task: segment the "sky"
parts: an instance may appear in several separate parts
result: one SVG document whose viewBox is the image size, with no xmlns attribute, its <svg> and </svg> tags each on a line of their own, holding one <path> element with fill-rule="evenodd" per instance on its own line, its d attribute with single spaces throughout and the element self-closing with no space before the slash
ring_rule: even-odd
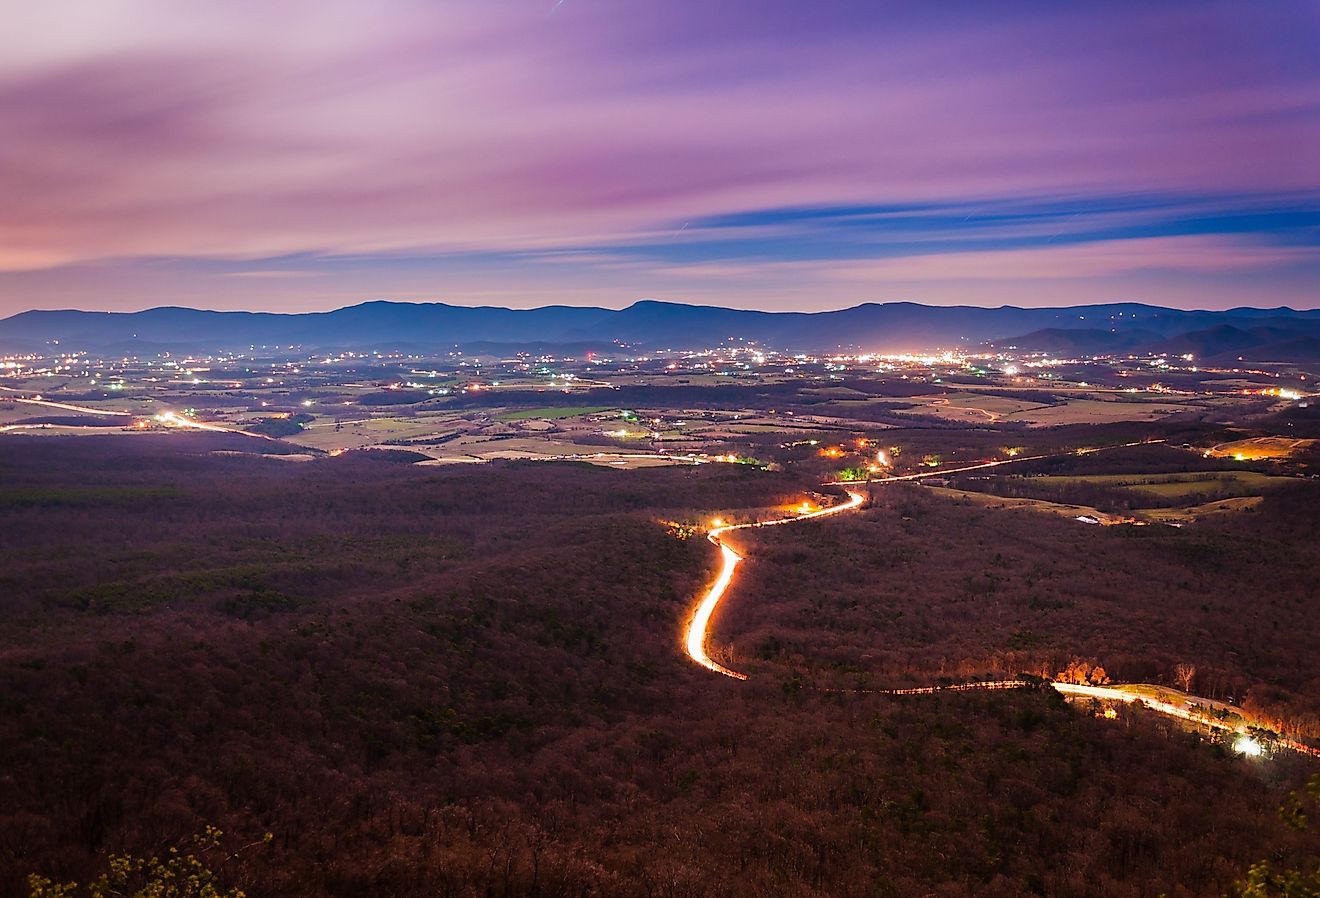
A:
<svg viewBox="0 0 1320 898">
<path fill-rule="evenodd" d="M 376 299 L 522 307 L 556 304 L 622 307 L 642 298 L 771 310 L 822 310 L 872 302 L 1033 306 L 1131 300 L 1178 307 L 1320 306 L 1320 2 L 1156 0 L 1058 3 L 841 0 L 58 0 L 13 5 L 0 32 L 0 316 L 34 308 L 137 309 L 163 305 L 283 311 L 321 310 Z"/>
</svg>

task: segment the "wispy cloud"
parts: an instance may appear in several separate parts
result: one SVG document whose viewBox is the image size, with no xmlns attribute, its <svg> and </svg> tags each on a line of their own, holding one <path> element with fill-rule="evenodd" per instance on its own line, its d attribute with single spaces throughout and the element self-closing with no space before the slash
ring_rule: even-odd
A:
<svg viewBox="0 0 1320 898">
<path fill-rule="evenodd" d="M 947 281 L 1001 281 L 1094 279 L 1132 273 L 1158 271 L 1168 272 L 1217 273 L 1267 270 L 1278 267 L 1320 262 L 1320 247 L 1286 247 L 1239 241 L 1216 235 L 1124 239 L 1069 245 L 1040 246 L 1022 249 L 926 254 L 829 267 L 828 277 L 845 280 L 878 282 Z"/>
<path fill-rule="evenodd" d="M 213 4 L 143 0 L 78 0 L 13 9 L 0 36 L 0 194 L 0 311 L 53 302 L 138 303 L 190 295 L 251 305 L 233 271 L 183 264 L 163 273 L 138 259 L 251 260 L 298 254 L 371 296 L 500 294 L 517 298 L 617 290 L 616 305 L 646 290 L 742 300 L 726 280 L 696 283 L 697 272 L 785 262 L 802 277 L 847 266 L 919 269 L 929 256 L 1002 256 L 1002 270 L 1055 272 L 1059 258 L 1097 266 L 1098 247 L 1197 236 L 1243 260 L 1270 248 L 1315 245 L 1320 172 L 1320 17 L 1305 0 L 1242 4 L 989 7 L 968 4 L 953 18 L 919 2 L 752 0 L 644 4 L 386 0 L 370 7 L 348 0 Z M 340 295 L 270 284 L 264 302 L 324 306 Z M 837 279 L 790 284 L 795 301 L 835 304 Z M 1270 269 L 1291 269 L 1296 252 L 1254 266 L 1268 295 Z M 95 292 L 77 293 L 74 274 L 96 270 Z M 1044 249 L 1090 244 L 1091 254 Z M 1152 302 L 1168 286 L 1151 278 Z"/>
</svg>

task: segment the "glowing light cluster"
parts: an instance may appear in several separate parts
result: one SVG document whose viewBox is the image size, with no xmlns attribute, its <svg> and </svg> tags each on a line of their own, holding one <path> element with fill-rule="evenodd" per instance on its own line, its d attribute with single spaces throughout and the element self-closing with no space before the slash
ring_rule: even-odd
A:
<svg viewBox="0 0 1320 898">
<path fill-rule="evenodd" d="M 1236 739 L 1233 745 L 1234 752 L 1249 757 L 1260 757 L 1263 753 L 1263 748 L 1260 742 L 1248 735 L 1243 734 Z"/>
</svg>

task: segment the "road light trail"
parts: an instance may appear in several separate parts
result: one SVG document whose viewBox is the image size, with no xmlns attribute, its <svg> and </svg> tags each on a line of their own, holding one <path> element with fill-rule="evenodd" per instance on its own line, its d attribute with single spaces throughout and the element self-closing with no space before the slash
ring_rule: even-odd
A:
<svg viewBox="0 0 1320 898">
<path fill-rule="evenodd" d="M 1090 454 L 1114 449 L 1129 448 L 1141 445 L 1164 443 L 1163 439 L 1137 441 L 1108 447 L 1084 447 L 1065 453 L 1021 456 L 978 463 L 955 468 L 939 469 L 903 475 L 897 475 L 860 481 L 830 481 L 825 485 L 840 485 L 879 484 L 919 480 L 932 477 L 985 469 L 1024 462 Z"/>
<path fill-rule="evenodd" d="M 253 433 L 239 429 L 215 425 L 189 418 L 172 411 L 155 414 L 154 421 L 165 426 L 182 429 L 196 429 L 210 432 L 229 433 L 264 439 L 272 439 L 266 435 Z M 111 410 L 100 410 L 39 399 L 15 398 L 15 402 L 39 405 L 57 409 L 101 415 L 132 417 L 130 412 Z M 18 429 L 52 428 L 58 425 L 43 424 L 16 424 L 0 428 L 0 433 Z M 59 425 L 63 429 L 92 429 L 73 425 Z"/>
<path fill-rule="evenodd" d="M 101 416 L 132 416 L 131 412 L 108 409 L 102 409 L 52 401 L 43 399 L 38 396 L 33 398 L 14 397 L 12 401 L 57 409 Z"/>
<path fill-rule="evenodd" d="M 264 439 L 272 439 L 266 435 L 253 433 L 241 429 L 225 427 L 195 420 L 171 411 L 166 411 L 153 416 L 158 423 L 171 427 L 187 429 L 195 429 L 213 432 L 232 433 Z M 100 416 L 134 417 L 134 413 L 120 410 L 95 408 L 43 399 L 39 394 L 32 397 L 12 397 L 14 402 Z M 4 392 L 18 392 L 11 388 L 0 387 Z M 11 427 L 4 430 L 15 429 Z"/>
<path fill-rule="evenodd" d="M 731 584 L 737 566 L 744 558 L 722 541 L 722 534 L 736 530 L 781 525 L 808 519 L 829 516 L 859 508 L 866 499 L 861 493 L 848 489 L 849 501 L 801 515 L 740 524 L 715 526 L 708 533 L 708 539 L 721 549 L 722 562 L 721 571 L 691 616 L 685 638 L 686 651 L 692 660 L 711 671 L 738 680 L 748 680 L 748 675 L 724 666 L 710 657 L 705 649 L 711 617 Z M 1161 714 L 1222 731 L 1236 733 L 1251 743 L 1255 753 L 1259 753 L 1248 725 L 1230 723 L 1199 713 L 1194 709 L 1141 695 L 1121 686 L 1097 686 L 1051 681 L 1047 684 L 1062 695 L 1137 704 Z M 1025 680 L 997 680 L 968 683 L 891 689 L 850 689 L 819 687 L 820 691 L 877 694 L 896 696 L 925 695 L 948 692 L 1026 688 L 1032 684 Z M 954 469 L 888 477 L 869 481 L 870 485 L 916 480 L 936 475 L 988 468 L 1015 462 L 1061 457 L 1057 455 L 1039 455 L 992 461 Z M 1278 746 L 1314 757 L 1320 757 L 1320 749 L 1281 736 L 1275 740 Z M 1188 704 L 1223 706 L 1246 718 L 1240 708 L 1189 695 Z M 1164 440 L 1149 440 L 1102 448 L 1125 448 Z M 1104 450 L 1100 448 L 1083 448 L 1067 454 L 1088 454 Z"/>
<path fill-rule="evenodd" d="M 747 675 L 729 668 L 711 659 L 705 648 L 711 617 L 731 583 L 737 566 L 743 557 L 721 540 L 722 535 L 735 530 L 787 524 L 804 520 L 830 516 L 859 508 L 866 499 L 861 493 L 849 491 L 847 502 L 794 516 L 740 524 L 716 526 L 708 532 L 708 539 L 721 549 L 722 565 L 719 574 L 695 610 L 689 622 L 685 639 L 686 652 L 695 662 L 711 671 L 739 680 L 748 680 Z"/>
<path fill-rule="evenodd" d="M 1140 704 L 1148 709 L 1164 715 L 1203 725 L 1215 730 L 1235 733 L 1245 736 L 1250 735 L 1250 727 L 1245 724 L 1234 724 L 1199 713 L 1191 708 L 1140 695 L 1120 687 L 1110 687 L 1074 684 L 1054 681 L 1049 684 L 1061 694 Z M 1314 757 L 1320 757 L 1320 750 L 1285 737 L 1280 737 L 1276 740 L 1279 745 Z M 1217 705 L 1234 712 L 1245 719 L 1242 709 L 1226 703 L 1215 703 L 1197 696 L 1188 696 L 1188 703 Z"/>
<path fill-rule="evenodd" d="M 166 426 L 183 429 L 195 429 L 210 432 L 238 434 L 244 436 L 274 441 L 273 437 L 236 428 L 223 427 L 183 416 L 173 411 L 166 411 L 156 415 L 154 420 Z"/>
<path fill-rule="evenodd" d="M 1067 683 L 1053 680 L 1049 685 L 1062 694 L 1130 703 L 1139 701 L 1148 708 L 1163 714 L 1185 720 L 1203 723 L 1215 729 L 1237 731 L 1237 727 L 1223 722 L 1193 714 L 1187 708 L 1124 690 L 1120 687 L 1109 687 Z"/>
<path fill-rule="evenodd" d="M 212 432 L 241 432 L 185 417 L 173 411 L 158 413 L 155 418 L 159 423 L 169 426 L 181 428 L 197 429 Z"/>
<path fill-rule="evenodd" d="M 743 557 L 723 543 L 721 536 L 729 531 L 787 524 L 809 519 L 834 515 L 860 507 L 866 499 L 861 493 L 849 490 L 849 502 L 794 516 L 740 524 L 716 526 L 708 532 L 708 539 L 721 548 L 722 562 L 720 573 L 694 611 L 685 636 L 685 648 L 692 660 L 711 671 L 740 680 L 749 679 L 746 675 L 721 665 L 709 656 L 705 649 L 711 617 L 731 583 L 736 567 Z M 1037 455 L 984 462 L 958 468 L 887 477 L 866 481 L 871 485 L 918 480 L 933 476 L 996 467 L 1005 464 L 1059 457 L 1051 455 Z M 896 694 L 924 694 L 942 690 L 936 686 L 910 690 L 876 690 Z M 858 485 L 857 481 L 835 481 L 826 485 Z M 1138 441 L 1123 445 L 1127 447 L 1160 441 Z M 1082 449 L 1075 452 L 1084 454 L 1101 450 L 1095 449 Z"/>
<path fill-rule="evenodd" d="M 744 680 L 748 679 L 747 675 L 724 666 L 710 658 L 705 649 L 708 627 L 713 612 L 730 584 L 737 565 L 743 558 L 726 545 L 720 544 L 713 531 L 709 538 L 721 548 L 722 566 L 719 574 L 694 613 L 688 627 L 686 639 L 686 648 L 689 655 L 695 662 L 712 671 L 735 679 Z"/>
</svg>

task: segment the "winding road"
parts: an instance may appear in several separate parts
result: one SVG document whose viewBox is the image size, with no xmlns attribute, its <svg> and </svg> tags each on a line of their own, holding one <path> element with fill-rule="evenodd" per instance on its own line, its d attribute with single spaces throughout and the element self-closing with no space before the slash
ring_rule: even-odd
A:
<svg viewBox="0 0 1320 898">
<path fill-rule="evenodd" d="M 735 679 L 747 680 L 747 675 L 733 670 L 711 659 L 705 649 L 710 621 L 714 611 L 731 582 L 737 565 L 743 557 L 723 541 L 723 534 L 736 530 L 781 525 L 833 515 L 860 508 L 866 499 L 861 493 L 850 491 L 848 502 L 788 517 L 740 524 L 716 526 L 708 532 L 708 539 L 721 549 L 722 565 L 719 575 L 695 610 L 688 626 L 686 637 L 686 649 L 692 659 L 707 669 Z"/>
<path fill-rule="evenodd" d="M 721 550 L 721 567 L 718 576 L 701 599 L 688 622 L 684 640 L 686 652 L 692 660 L 708 670 L 736 680 L 747 681 L 748 675 L 728 667 L 710 657 L 706 648 L 712 616 L 731 585 L 738 565 L 745 557 L 728 545 L 723 535 L 738 530 L 791 524 L 861 509 L 867 498 L 861 493 L 847 489 L 848 500 L 838 504 L 790 516 L 737 524 L 718 524 L 708 531 L 708 539 Z M 1139 694 L 1130 686 L 1099 686 L 1050 681 L 1050 685 L 1060 694 L 1141 705 L 1160 714 L 1195 723 L 1217 730 L 1237 733 L 1241 737 L 1235 749 L 1242 753 L 1259 754 L 1260 747 L 1250 736 L 1248 726 L 1216 719 L 1197 712 L 1197 706 L 1227 708 L 1245 720 L 1246 714 L 1234 706 L 1195 696 L 1187 696 L 1184 705 L 1175 704 Z M 1000 680 L 899 689 L 849 690 L 825 690 L 897 695 L 922 695 L 942 692 L 1025 688 L 1031 684 L 1022 680 Z M 995 467 L 1009 463 L 1036 460 L 1061 456 L 1037 455 L 994 461 L 956 468 L 874 479 L 867 483 L 880 484 L 917 480 L 944 474 Z M 1291 739 L 1279 738 L 1276 744 L 1304 754 L 1320 758 L 1320 750 Z M 1081 449 L 1067 454 L 1089 454 L 1103 449 Z M 846 485 L 842 481 L 831 485 Z"/>
</svg>

